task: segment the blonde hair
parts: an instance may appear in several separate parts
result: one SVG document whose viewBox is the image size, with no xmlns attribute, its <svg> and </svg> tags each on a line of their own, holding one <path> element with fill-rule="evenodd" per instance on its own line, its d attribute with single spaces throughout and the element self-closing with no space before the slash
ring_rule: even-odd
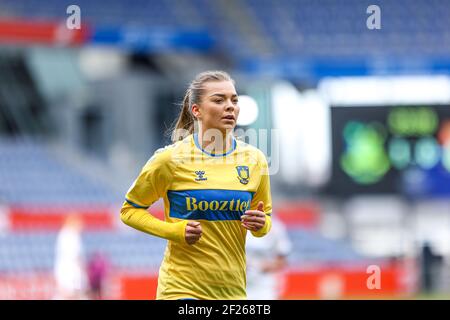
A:
<svg viewBox="0 0 450 320">
<path fill-rule="evenodd" d="M 204 84 L 213 81 L 230 81 L 234 84 L 235 83 L 228 73 L 221 71 L 206 71 L 197 75 L 191 83 L 186 91 L 181 107 L 179 115 L 171 135 L 172 143 L 183 139 L 194 131 L 195 118 L 191 111 L 192 105 L 199 104 L 204 93 Z"/>
</svg>

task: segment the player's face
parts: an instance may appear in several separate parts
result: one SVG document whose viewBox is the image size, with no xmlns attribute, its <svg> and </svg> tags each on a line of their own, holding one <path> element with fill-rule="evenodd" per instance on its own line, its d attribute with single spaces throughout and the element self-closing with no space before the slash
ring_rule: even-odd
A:
<svg viewBox="0 0 450 320">
<path fill-rule="evenodd" d="M 221 81 L 219 82 L 208 82 L 204 84 L 204 89 L 202 98 L 200 103 L 196 109 L 196 105 L 193 106 L 194 115 L 201 121 L 204 130 L 213 129 L 217 129 L 223 132 L 226 132 L 235 128 L 239 113 L 238 97 L 233 83 L 229 81 Z"/>
</svg>

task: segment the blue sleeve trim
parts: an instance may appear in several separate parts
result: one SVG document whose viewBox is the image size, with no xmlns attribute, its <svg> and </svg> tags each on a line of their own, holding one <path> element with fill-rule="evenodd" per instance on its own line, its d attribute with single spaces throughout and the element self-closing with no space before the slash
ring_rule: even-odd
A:
<svg viewBox="0 0 450 320">
<path fill-rule="evenodd" d="M 127 199 L 125 199 L 125 201 L 132 205 L 132 206 L 137 208 L 148 209 L 149 207 L 150 206 L 144 207 L 146 206 L 141 206 Z"/>
</svg>

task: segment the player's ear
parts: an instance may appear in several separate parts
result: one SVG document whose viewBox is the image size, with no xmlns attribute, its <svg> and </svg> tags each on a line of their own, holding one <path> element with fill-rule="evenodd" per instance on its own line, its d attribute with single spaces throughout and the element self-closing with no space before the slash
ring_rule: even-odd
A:
<svg viewBox="0 0 450 320">
<path fill-rule="evenodd" d="M 196 119 L 200 120 L 201 118 L 201 112 L 200 108 L 198 104 L 193 104 L 192 107 L 192 113 Z"/>
</svg>

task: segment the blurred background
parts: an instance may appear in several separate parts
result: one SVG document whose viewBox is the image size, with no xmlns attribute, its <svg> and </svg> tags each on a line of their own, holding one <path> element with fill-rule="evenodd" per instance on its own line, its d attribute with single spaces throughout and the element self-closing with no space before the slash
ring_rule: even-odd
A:
<svg viewBox="0 0 450 320">
<path fill-rule="evenodd" d="M 153 151 L 169 143 L 166 133 L 176 118 L 187 86 L 196 73 L 210 69 L 225 69 L 236 81 L 238 94 L 243 95 L 240 128 L 276 130 L 278 148 L 270 148 L 266 154 L 274 169 L 271 176 L 274 215 L 283 222 L 292 245 L 281 279 L 280 299 L 391 299 L 450 298 L 450 1 L 444 0 L 174 0 L 130 1 L 0 0 L 0 299 L 67 299 L 63 289 L 79 285 L 85 299 L 154 299 L 158 271 L 166 241 L 136 231 L 122 224 L 118 215 L 126 192 Z M 150 212 L 163 219 L 163 206 L 158 202 Z M 73 275 L 61 280 L 60 275 Z"/>
</svg>

